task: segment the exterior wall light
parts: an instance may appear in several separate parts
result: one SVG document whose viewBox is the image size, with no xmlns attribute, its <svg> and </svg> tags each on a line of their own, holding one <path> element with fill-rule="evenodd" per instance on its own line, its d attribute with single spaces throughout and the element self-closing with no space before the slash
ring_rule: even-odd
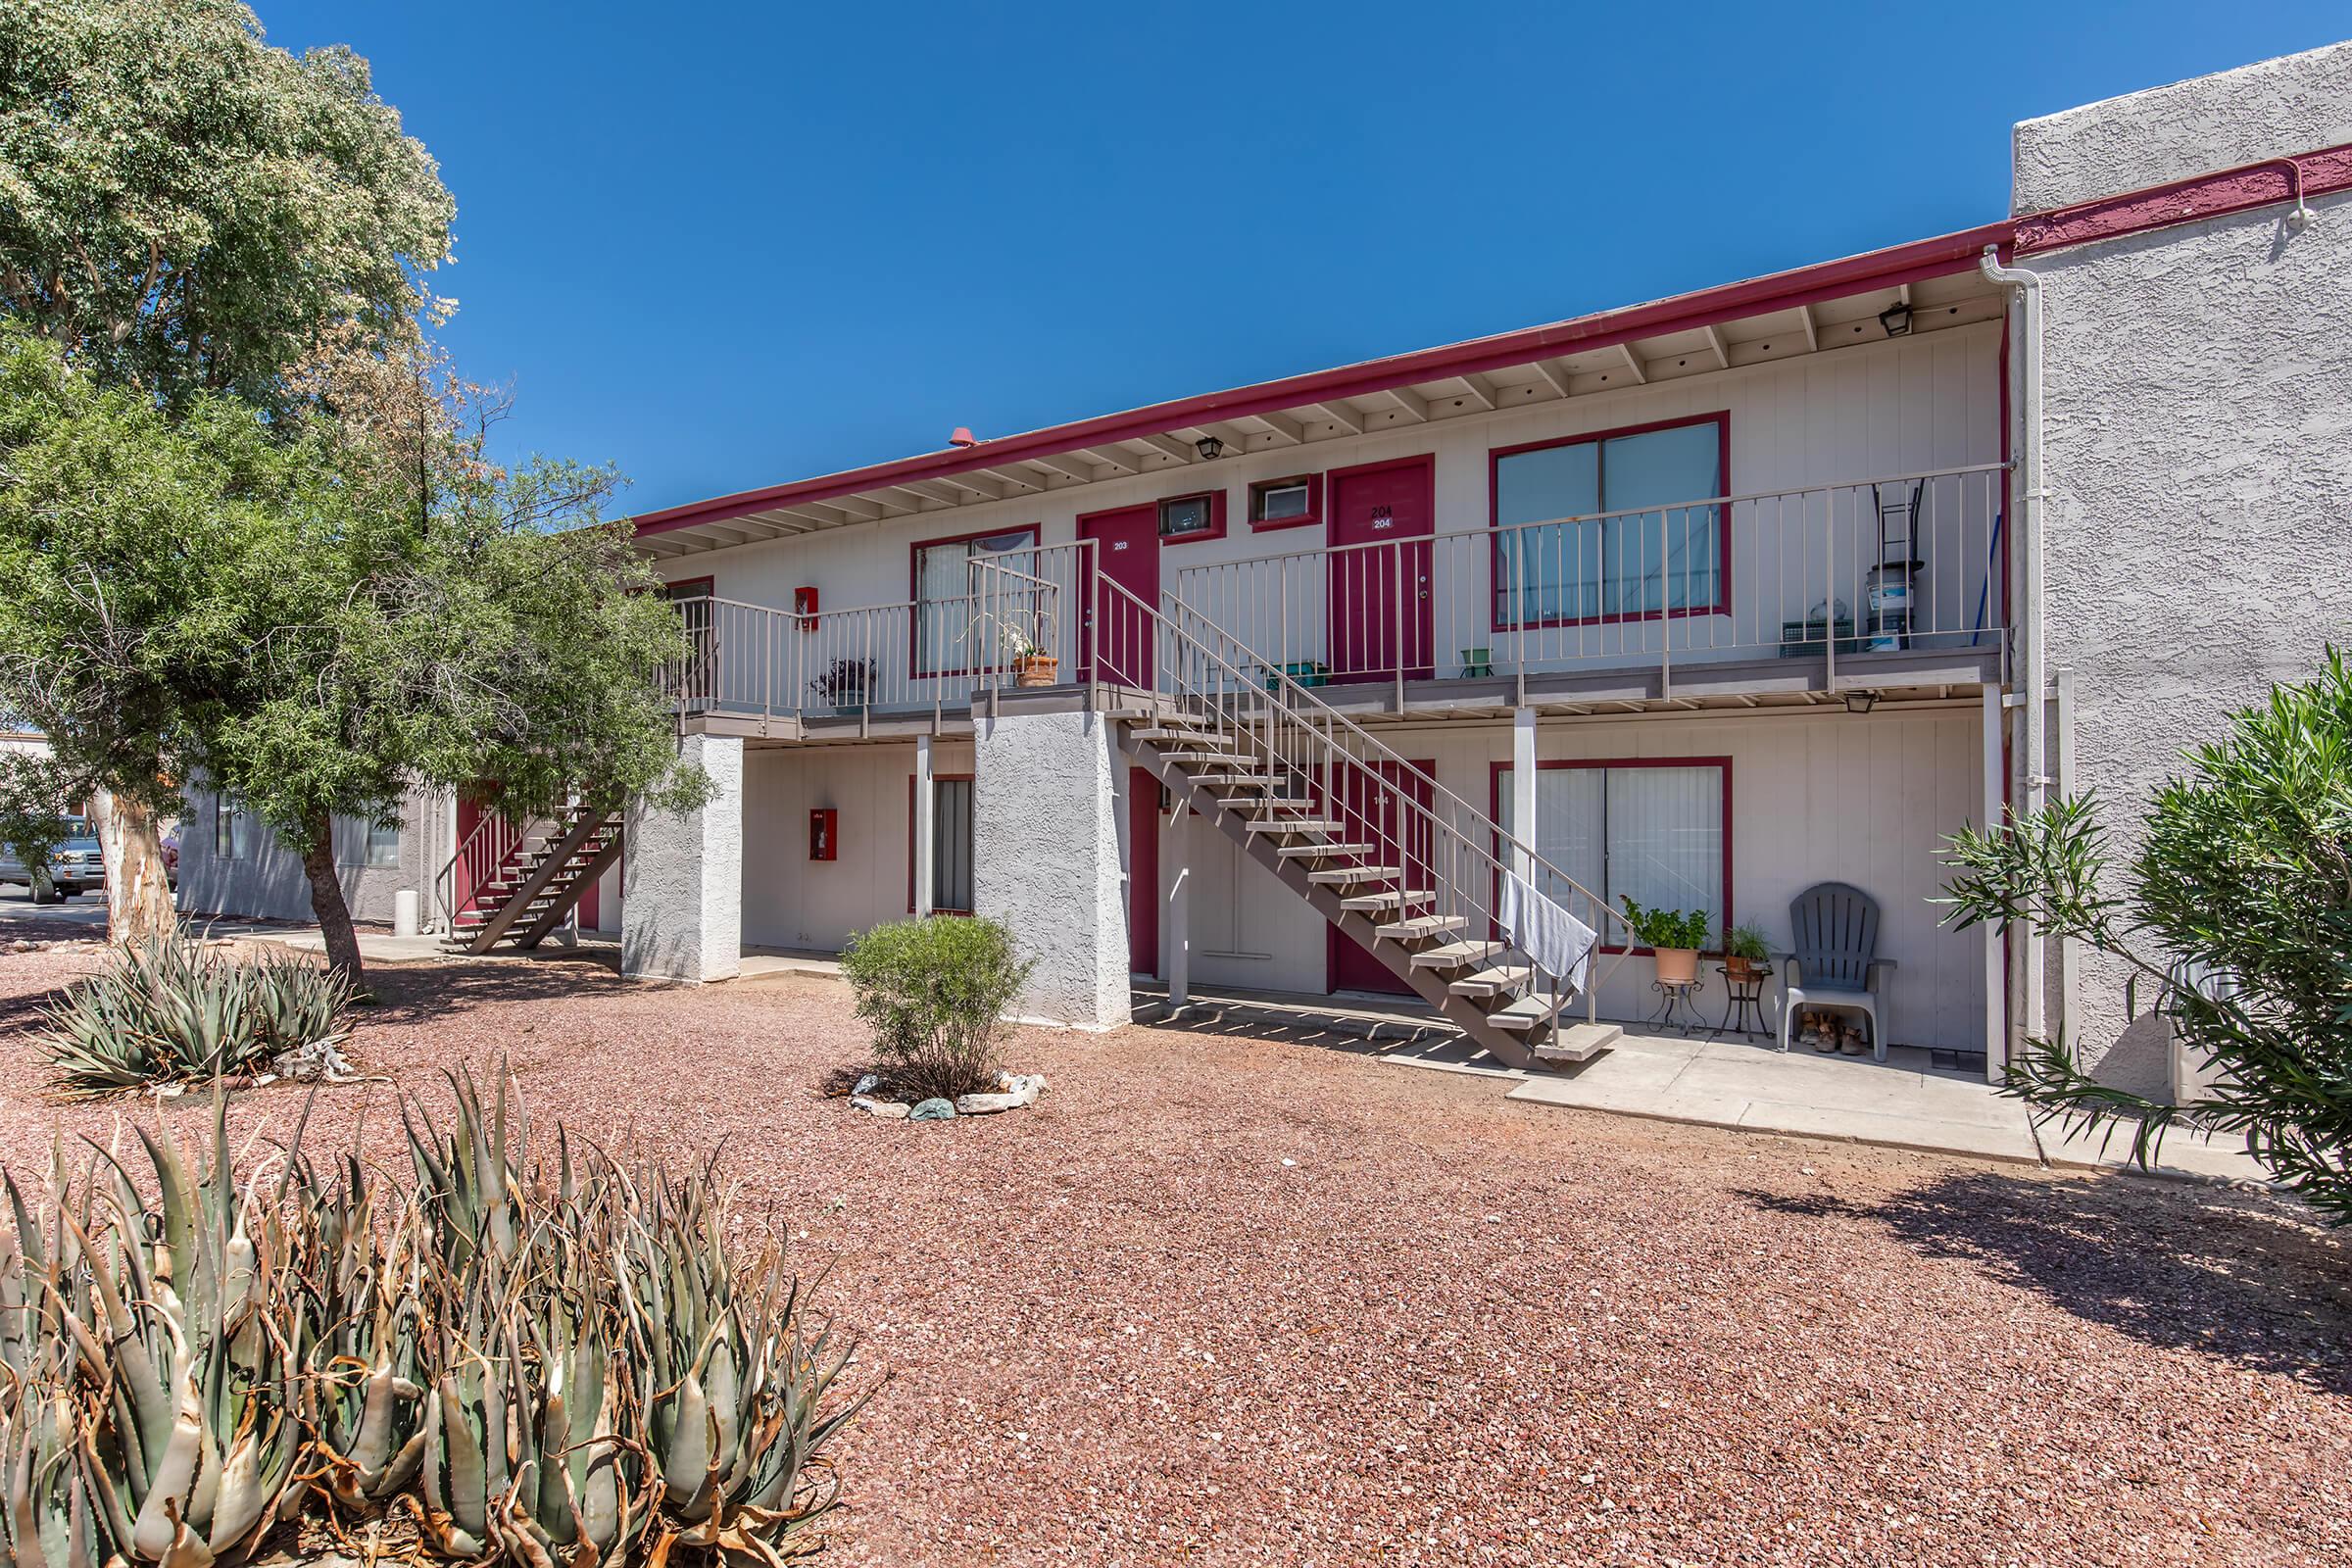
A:
<svg viewBox="0 0 2352 1568">
<path fill-rule="evenodd" d="M 1871 691 L 1848 691 L 1844 697 L 1845 707 L 1850 713 L 1859 714 L 1868 714 L 1878 702 L 1878 693 Z"/>
<path fill-rule="evenodd" d="M 1196 444 L 1196 448 L 1202 461 L 1214 461 L 1222 455 L 1225 445 L 1218 436 L 1208 435 L 1200 439 Z"/>
<path fill-rule="evenodd" d="M 1912 330 L 1912 308 L 1907 304 L 1898 302 L 1880 314 L 1878 318 L 1887 337 L 1907 336 Z"/>
</svg>

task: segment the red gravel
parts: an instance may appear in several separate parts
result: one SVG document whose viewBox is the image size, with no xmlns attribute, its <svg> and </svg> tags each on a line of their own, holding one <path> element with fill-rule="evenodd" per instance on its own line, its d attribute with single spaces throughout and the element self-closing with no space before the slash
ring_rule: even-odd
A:
<svg viewBox="0 0 2352 1568">
<path fill-rule="evenodd" d="M 799 976 L 690 992 L 634 987 L 581 964 L 380 967 L 380 1006 L 355 1042 L 368 1065 L 409 1087 L 508 1054 L 537 1114 L 698 1150 L 724 1139 L 723 1168 L 791 1224 L 809 1266 L 833 1261 L 828 1298 L 867 1331 L 861 1375 L 896 1374 L 841 1452 L 850 1492 L 832 1555 L 856 1563 L 2343 1563 L 2352 1550 L 2352 1288 L 2345 1250 L 2278 1199 L 2126 1178 L 2096 1179 L 1507 1104 L 1494 1081 L 1387 1065 L 1344 1050 L 1143 1028 L 1105 1037 L 1022 1033 L 1008 1063 L 1052 1078 L 1039 1108 L 935 1126 L 879 1122 L 816 1096 L 818 1081 L 860 1056 L 861 1034 L 835 983 Z M 0 957 L 0 1156 L 36 1171 L 56 1125 L 102 1133 L 117 1111 L 45 1104 L 24 1028 L 34 997 L 86 959 L 60 951 Z M 352 1136 L 400 1160 L 388 1087 L 322 1094 L 313 1146 Z M 290 1120 L 303 1092 L 272 1087 L 237 1099 L 236 1125 Z"/>
</svg>

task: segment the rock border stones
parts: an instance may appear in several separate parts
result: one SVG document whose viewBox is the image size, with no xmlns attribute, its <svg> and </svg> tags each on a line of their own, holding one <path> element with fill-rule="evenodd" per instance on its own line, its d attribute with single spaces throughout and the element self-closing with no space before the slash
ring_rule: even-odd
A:
<svg viewBox="0 0 2352 1568">
<path fill-rule="evenodd" d="M 876 1092 L 883 1086 L 877 1074 L 867 1073 L 858 1079 L 849 1099 L 852 1106 L 881 1118 L 925 1121 L 995 1113 L 1032 1105 L 1048 1085 L 1043 1074 L 1020 1075 L 1002 1071 L 998 1074 L 999 1092 L 966 1094 L 954 1100 L 935 1098 L 913 1102 L 880 1098 Z"/>
</svg>

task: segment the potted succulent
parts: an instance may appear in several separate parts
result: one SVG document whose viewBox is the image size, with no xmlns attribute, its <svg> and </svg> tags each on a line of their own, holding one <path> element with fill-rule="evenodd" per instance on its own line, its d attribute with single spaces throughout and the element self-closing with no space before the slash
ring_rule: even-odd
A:
<svg viewBox="0 0 2352 1568">
<path fill-rule="evenodd" d="M 835 659 L 822 673 L 808 682 L 808 690 L 840 714 L 855 715 L 866 705 L 872 684 L 873 666 L 870 661 L 847 658 Z"/>
<path fill-rule="evenodd" d="M 1658 982 L 1665 985 L 1685 985 L 1695 980 L 1698 949 L 1706 942 L 1711 923 L 1705 910 L 1684 911 L 1660 908 L 1646 908 L 1629 896 L 1625 900 L 1627 921 L 1640 941 L 1653 950 Z"/>
<path fill-rule="evenodd" d="M 1769 969 L 1770 953 L 1762 927 L 1752 921 L 1725 927 L 1720 944 L 1728 979 L 1735 982 L 1747 982 Z"/>
</svg>

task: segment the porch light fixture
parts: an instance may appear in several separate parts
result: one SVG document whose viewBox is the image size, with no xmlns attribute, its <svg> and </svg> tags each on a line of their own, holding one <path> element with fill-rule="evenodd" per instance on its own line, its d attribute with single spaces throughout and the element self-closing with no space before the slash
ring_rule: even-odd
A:
<svg viewBox="0 0 2352 1568">
<path fill-rule="evenodd" d="M 1880 314 L 1878 318 L 1887 337 L 1907 336 L 1912 328 L 1912 310 L 1909 305 L 1898 301 Z"/>
<path fill-rule="evenodd" d="M 1201 461 L 1213 461 L 1221 457 L 1224 450 L 1224 444 L 1220 438 L 1214 435 L 1205 435 L 1195 444 Z"/>
<path fill-rule="evenodd" d="M 1859 714 L 1866 714 L 1870 712 L 1878 700 L 1878 694 L 1872 690 L 1848 691 L 1844 697 L 1845 707 L 1850 713 Z"/>
</svg>

